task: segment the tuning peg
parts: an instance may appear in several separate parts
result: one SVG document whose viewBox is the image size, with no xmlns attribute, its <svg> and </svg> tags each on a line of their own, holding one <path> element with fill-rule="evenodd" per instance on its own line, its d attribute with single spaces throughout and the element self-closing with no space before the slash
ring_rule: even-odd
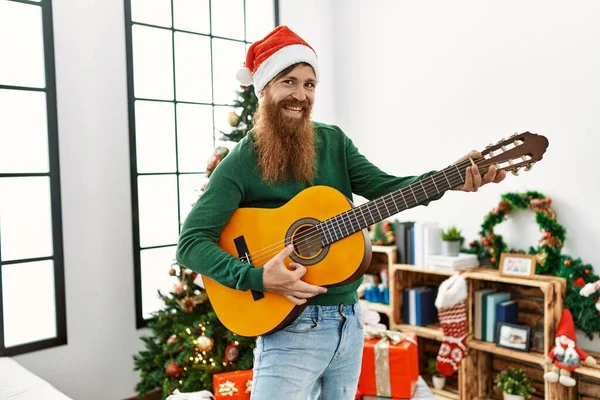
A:
<svg viewBox="0 0 600 400">
<path fill-rule="evenodd" d="M 532 163 L 525 166 L 525 171 L 530 171 L 533 167 L 534 163 Z"/>
<path fill-rule="evenodd" d="M 499 140 L 497 144 L 500 144 L 506 141 L 506 138 L 503 138 Z"/>
<path fill-rule="evenodd" d="M 519 174 L 519 168 L 516 168 L 511 171 L 513 175 L 518 176 Z"/>
</svg>

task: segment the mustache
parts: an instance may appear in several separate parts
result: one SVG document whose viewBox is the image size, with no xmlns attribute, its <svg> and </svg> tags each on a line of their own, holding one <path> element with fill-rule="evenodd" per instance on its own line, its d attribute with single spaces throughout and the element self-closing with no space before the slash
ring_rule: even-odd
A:
<svg viewBox="0 0 600 400">
<path fill-rule="evenodd" d="M 299 107 L 305 109 L 309 109 L 311 105 L 307 98 L 305 100 L 301 101 L 296 99 L 293 99 L 289 98 L 291 99 L 286 99 L 281 101 L 279 104 L 279 108 L 286 107 Z"/>
</svg>

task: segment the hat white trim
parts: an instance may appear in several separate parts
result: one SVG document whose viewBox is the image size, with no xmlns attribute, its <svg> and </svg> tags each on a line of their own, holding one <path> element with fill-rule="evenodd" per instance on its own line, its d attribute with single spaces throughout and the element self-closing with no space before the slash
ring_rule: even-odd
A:
<svg viewBox="0 0 600 400">
<path fill-rule="evenodd" d="M 258 94 L 266 85 L 270 81 L 279 73 L 286 68 L 294 64 L 301 62 L 305 62 L 311 65 L 314 70 L 317 82 L 319 81 L 318 60 L 316 54 L 310 47 L 300 44 L 286 46 L 276 52 L 263 62 L 259 66 L 254 74 L 253 79 L 255 91 Z"/>
</svg>

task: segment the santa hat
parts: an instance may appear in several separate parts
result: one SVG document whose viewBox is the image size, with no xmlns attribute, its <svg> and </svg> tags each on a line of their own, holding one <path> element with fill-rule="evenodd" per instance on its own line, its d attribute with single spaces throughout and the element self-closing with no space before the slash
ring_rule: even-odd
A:
<svg viewBox="0 0 600 400">
<path fill-rule="evenodd" d="M 317 56 L 313 48 L 300 37 L 286 26 L 283 25 L 276 28 L 264 38 L 253 43 L 249 48 L 246 57 L 245 66 L 240 69 L 237 74 L 237 79 L 242 86 L 249 86 L 253 84 L 257 95 L 275 76 L 288 67 L 297 63 L 302 62 L 308 63 L 314 70 L 317 82 L 319 81 L 318 61 Z"/>
<path fill-rule="evenodd" d="M 564 335 L 573 341 L 576 341 L 575 331 L 573 319 L 571 312 L 567 309 L 563 309 L 561 318 L 559 324 L 557 328 L 556 335 L 557 338 Z"/>
</svg>

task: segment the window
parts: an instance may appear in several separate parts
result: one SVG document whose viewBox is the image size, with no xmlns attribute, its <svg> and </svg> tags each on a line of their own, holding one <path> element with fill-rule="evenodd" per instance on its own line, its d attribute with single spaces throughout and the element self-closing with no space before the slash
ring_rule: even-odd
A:
<svg viewBox="0 0 600 400">
<path fill-rule="evenodd" d="M 125 2 L 128 68 L 131 166 L 136 312 L 137 326 L 142 327 L 151 313 L 163 307 L 156 290 L 168 292 L 174 283 L 168 277 L 168 271 L 175 259 L 175 251 L 181 226 L 197 197 L 204 180 L 204 171 L 215 146 L 233 144 L 220 142 L 221 132 L 228 132 L 227 116 L 239 88 L 235 75 L 245 58 L 246 50 L 252 42 L 264 36 L 277 25 L 278 3 L 273 0 L 129 0 Z"/>
<path fill-rule="evenodd" d="M 24 1 L 0 0 L 0 53 L 3 59 L 0 63 L 0 356 L 11 356 L 65 344 L 67 340 L 59 170 L 56 100 L 51 5 L 50 0 Z"/>
</svg>

